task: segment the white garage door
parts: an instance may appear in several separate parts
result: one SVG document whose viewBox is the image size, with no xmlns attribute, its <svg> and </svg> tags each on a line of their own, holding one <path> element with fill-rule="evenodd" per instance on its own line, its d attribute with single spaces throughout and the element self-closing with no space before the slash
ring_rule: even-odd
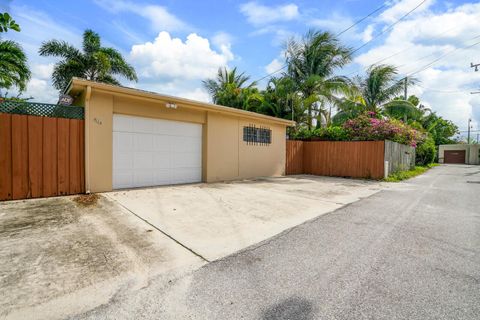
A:
<svg viewBox="0 0 480 320">
<path fill-rule="evenodd" d="M 202 170 L 202 125 L 183 122 L 120 115 L 114 114 L 113 119 L 113 189 L 174 184 L 200 182 Z"/>
</svg>

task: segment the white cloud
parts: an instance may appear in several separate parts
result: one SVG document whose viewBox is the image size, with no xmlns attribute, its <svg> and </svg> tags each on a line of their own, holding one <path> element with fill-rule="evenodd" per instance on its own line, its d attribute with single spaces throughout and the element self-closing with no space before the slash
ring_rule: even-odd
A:
<svg viewBox="0 0 480 320">
<path fill-rule="evenodd" d="M 53 63 L 44 64 L 40 64 L 36 63 L 30 66 L 32 74 L 39 79 L 45 80 L 49 80 L 50 79 L 53 72 L 54 67 Z"/>
<path fill-rule="evenodd" d="M 211 98 L 209 94 L 204 90 L 200 88 L 195 88 L 195 89 L 188 91 L 179 92 L 178 95 L 180 97 L 193 100 L 205 102 L 210 102 Z"/>
<path fill-rule="evenodd" d="M 56 103 L 58 100 L 59 93 L 53 89 L 49 81 L 48 80 L 40 79 L 33 76 L 27 85 L 27 89 L 23 97 L 33 97 L 33 101 L 48 103 Z"/>
<path fill-rule="evenodd" d="M 294 20 L 300 17 L 298 6 L 294 4 L 289 4 L 274 6 L 269 7 L 253 1 L 245 3 L 240 6 L 240 11 L 247 17 L 247 21 L 252 24 L 256 26 L 267 25 L 275 22 L 288 21 Z"/>
<path fill-rule="evenodd" d="M 229 34 L 225 32 L 218 32 L 213 36 L 211 40 L 212 44 L 216 46 L 228 60 L 232 60 L 235 58 L 232 52 L 231 51 L 231 46 L 233 39 L 233 37 Z"/>
<path fill-rule="evenodd" d="M 94 2 L 110 12 L 130 12 L 145 18 L 149 20 L 153 29 L 156 31 L 176 31 L 189 29 L 188 25 L 184 22 L 168 11 L 166 7 L 157 5 L 148 5 L 132 2 L 120 0 L 96 0 Z"/>
<path fill-rule="evenodd" d="M 132 46 L 129 59 L 136 69 L 139 75 L 138 87 L 148 90 L 202 101 L 210 101 L 209 95 L 201 87 L 201 80 L 215 77 L 219 67 L 229 66 L 227 64 L 235 58 L 231 50 L 230 37 L 226 34 L 220 33 L 213 37 L 212 41 L 218 49 L 212 48 L 209 40 L 193 33 L 184 40 L 172 37 L 169 33 L 164 31 L 159 33 L 154 41 Z"/>
<path fill-rule="evenodd" d="M 368 25 L 365 29 L 362 35 L 362 40 L 365 42 L 369 42 L 373 37 L 373 33 L 374 29 L 373 25 Z"/>
<path fill-rule="evenodd" d="M 393 6 L 384 11 L 380 15 L 378 20 L 389 23 L 393 23 L 416 7 L 420 3 L 419 0 L 394 0 L 387 3 Z M 428 10 L 435 2 L 435 0 L 428 0 L 413 11 L 409 16 L 412 17 L 418 15 Z"/>
<path fill-rule="evenodd" d="M 279 70 L 283 67 L 284 63 L 277 58 L 274 58 L 265 68 L 265 72 L 266 70 L 267 74 L 271 74 L 278 71 Z"/>
<path fill-rule="evenodd" d="M 463 5 L 452 8 L 442 13 L 438 13 L 431 10 L 423 10 L 422 14 L 405 20 L 396 25 L 387 35 L 384 43 L 358 56 L 354 61 L 364 68 L 379 61 L 395 65 L 399 67 L 400 76 L 407 75 L 426 67 L 425 70 L 414 75 L 420 82 L 418 86 L 412 88 L 411 92 L 419 95 L 424 103 L 430 106 L 441 115 L 453 121 L 461 128 L 465 128 L 468 118 L 471 117 L 480 125 L 480 107 L 474 103 L 476 97 L 472 97 L 469 93 L 472 89 L 480 86 L 480 73 L 475 73 L 469 66 L 470 62 L 480 62 L 478 54 L 478 46 L 466 50 L 461 48 L 480 41 L 478 30 L 478 21 L 480 21 L 480 3 Z M 442 59 L 427 67 L 429 63 L 444 55 Z M 391 55 L 395 55 L 388 59 L 383 59 Z"/>
<path fill-rule="evenodd" d="M 170 79 L 174 78 L 183 79 L 202 79 L 210 77 L 214 75 L 219 67 L 227 65 L 229 61 L 233 59 L 233 55 L 226 43 L 220 53 L 211 49 L 209 40 L 201 37 L 194 33 L 188 35 L 185 42 L 178 38 L 172 38 L 168 32 L 162 31 L 154 41 L 132 46 L 130 54 L 130 58 L 142 78 L 153 78 Z"/>
</svg>

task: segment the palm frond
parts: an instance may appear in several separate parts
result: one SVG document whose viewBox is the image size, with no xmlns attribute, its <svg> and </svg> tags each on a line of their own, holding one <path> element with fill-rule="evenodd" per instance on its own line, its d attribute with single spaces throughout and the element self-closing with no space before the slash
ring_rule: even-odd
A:
<svg viewBox="0 0 480 320">
<path fill-rule="evenodd" d="M 0 86 L 7 89 L 16 86 L 21 91 L 25 90 L 27 83 L 31 76 L 31 73 L 28 67 L 27 58 L 20 45 L 13 41 L 8 40 L 6 41 L 0 41 Z"/>
</svg>

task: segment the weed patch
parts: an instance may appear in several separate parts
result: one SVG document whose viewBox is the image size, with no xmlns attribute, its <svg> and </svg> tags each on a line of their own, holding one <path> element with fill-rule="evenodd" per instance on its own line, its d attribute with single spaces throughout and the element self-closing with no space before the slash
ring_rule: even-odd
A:
<svg viewBox="0 0 480 320">
<path fill-rule="evenodd" d="M 416 166 L 414 169 L 406 171 L 400 171 L 392 174 L 383 180 L 383 181 L 390 182 L 397 182 L 412 178 L 413 177 L 417 176 L 424 173 L 431 168 L 438 165 L 439 164 L 428 164 L 430 165 L 422 166 Z"/>
<path fill-rule="evenodd" d="M 99 198 L 99 195 L 97 194 L 91 193 L 93 194 L 87 194 L 78 196 L 73 199 L 77 204 L 84 206 L 91 206 L 96 205 Z"/>
</svg>

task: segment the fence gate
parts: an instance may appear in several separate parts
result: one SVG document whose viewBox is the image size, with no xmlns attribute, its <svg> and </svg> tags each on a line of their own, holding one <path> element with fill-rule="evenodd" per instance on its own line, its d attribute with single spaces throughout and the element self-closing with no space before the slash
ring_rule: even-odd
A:
<svg viewBox="0 0 480 320">
<path fill-rule="evenodd" d="M 21 102 L 4 101 L 0 103 L 0 200 L 10 200 L 85 193 L 84 170 L 84 131 L 83 108 L 70 106 L 68 107 L 55 105 Z"/>
</svg>

